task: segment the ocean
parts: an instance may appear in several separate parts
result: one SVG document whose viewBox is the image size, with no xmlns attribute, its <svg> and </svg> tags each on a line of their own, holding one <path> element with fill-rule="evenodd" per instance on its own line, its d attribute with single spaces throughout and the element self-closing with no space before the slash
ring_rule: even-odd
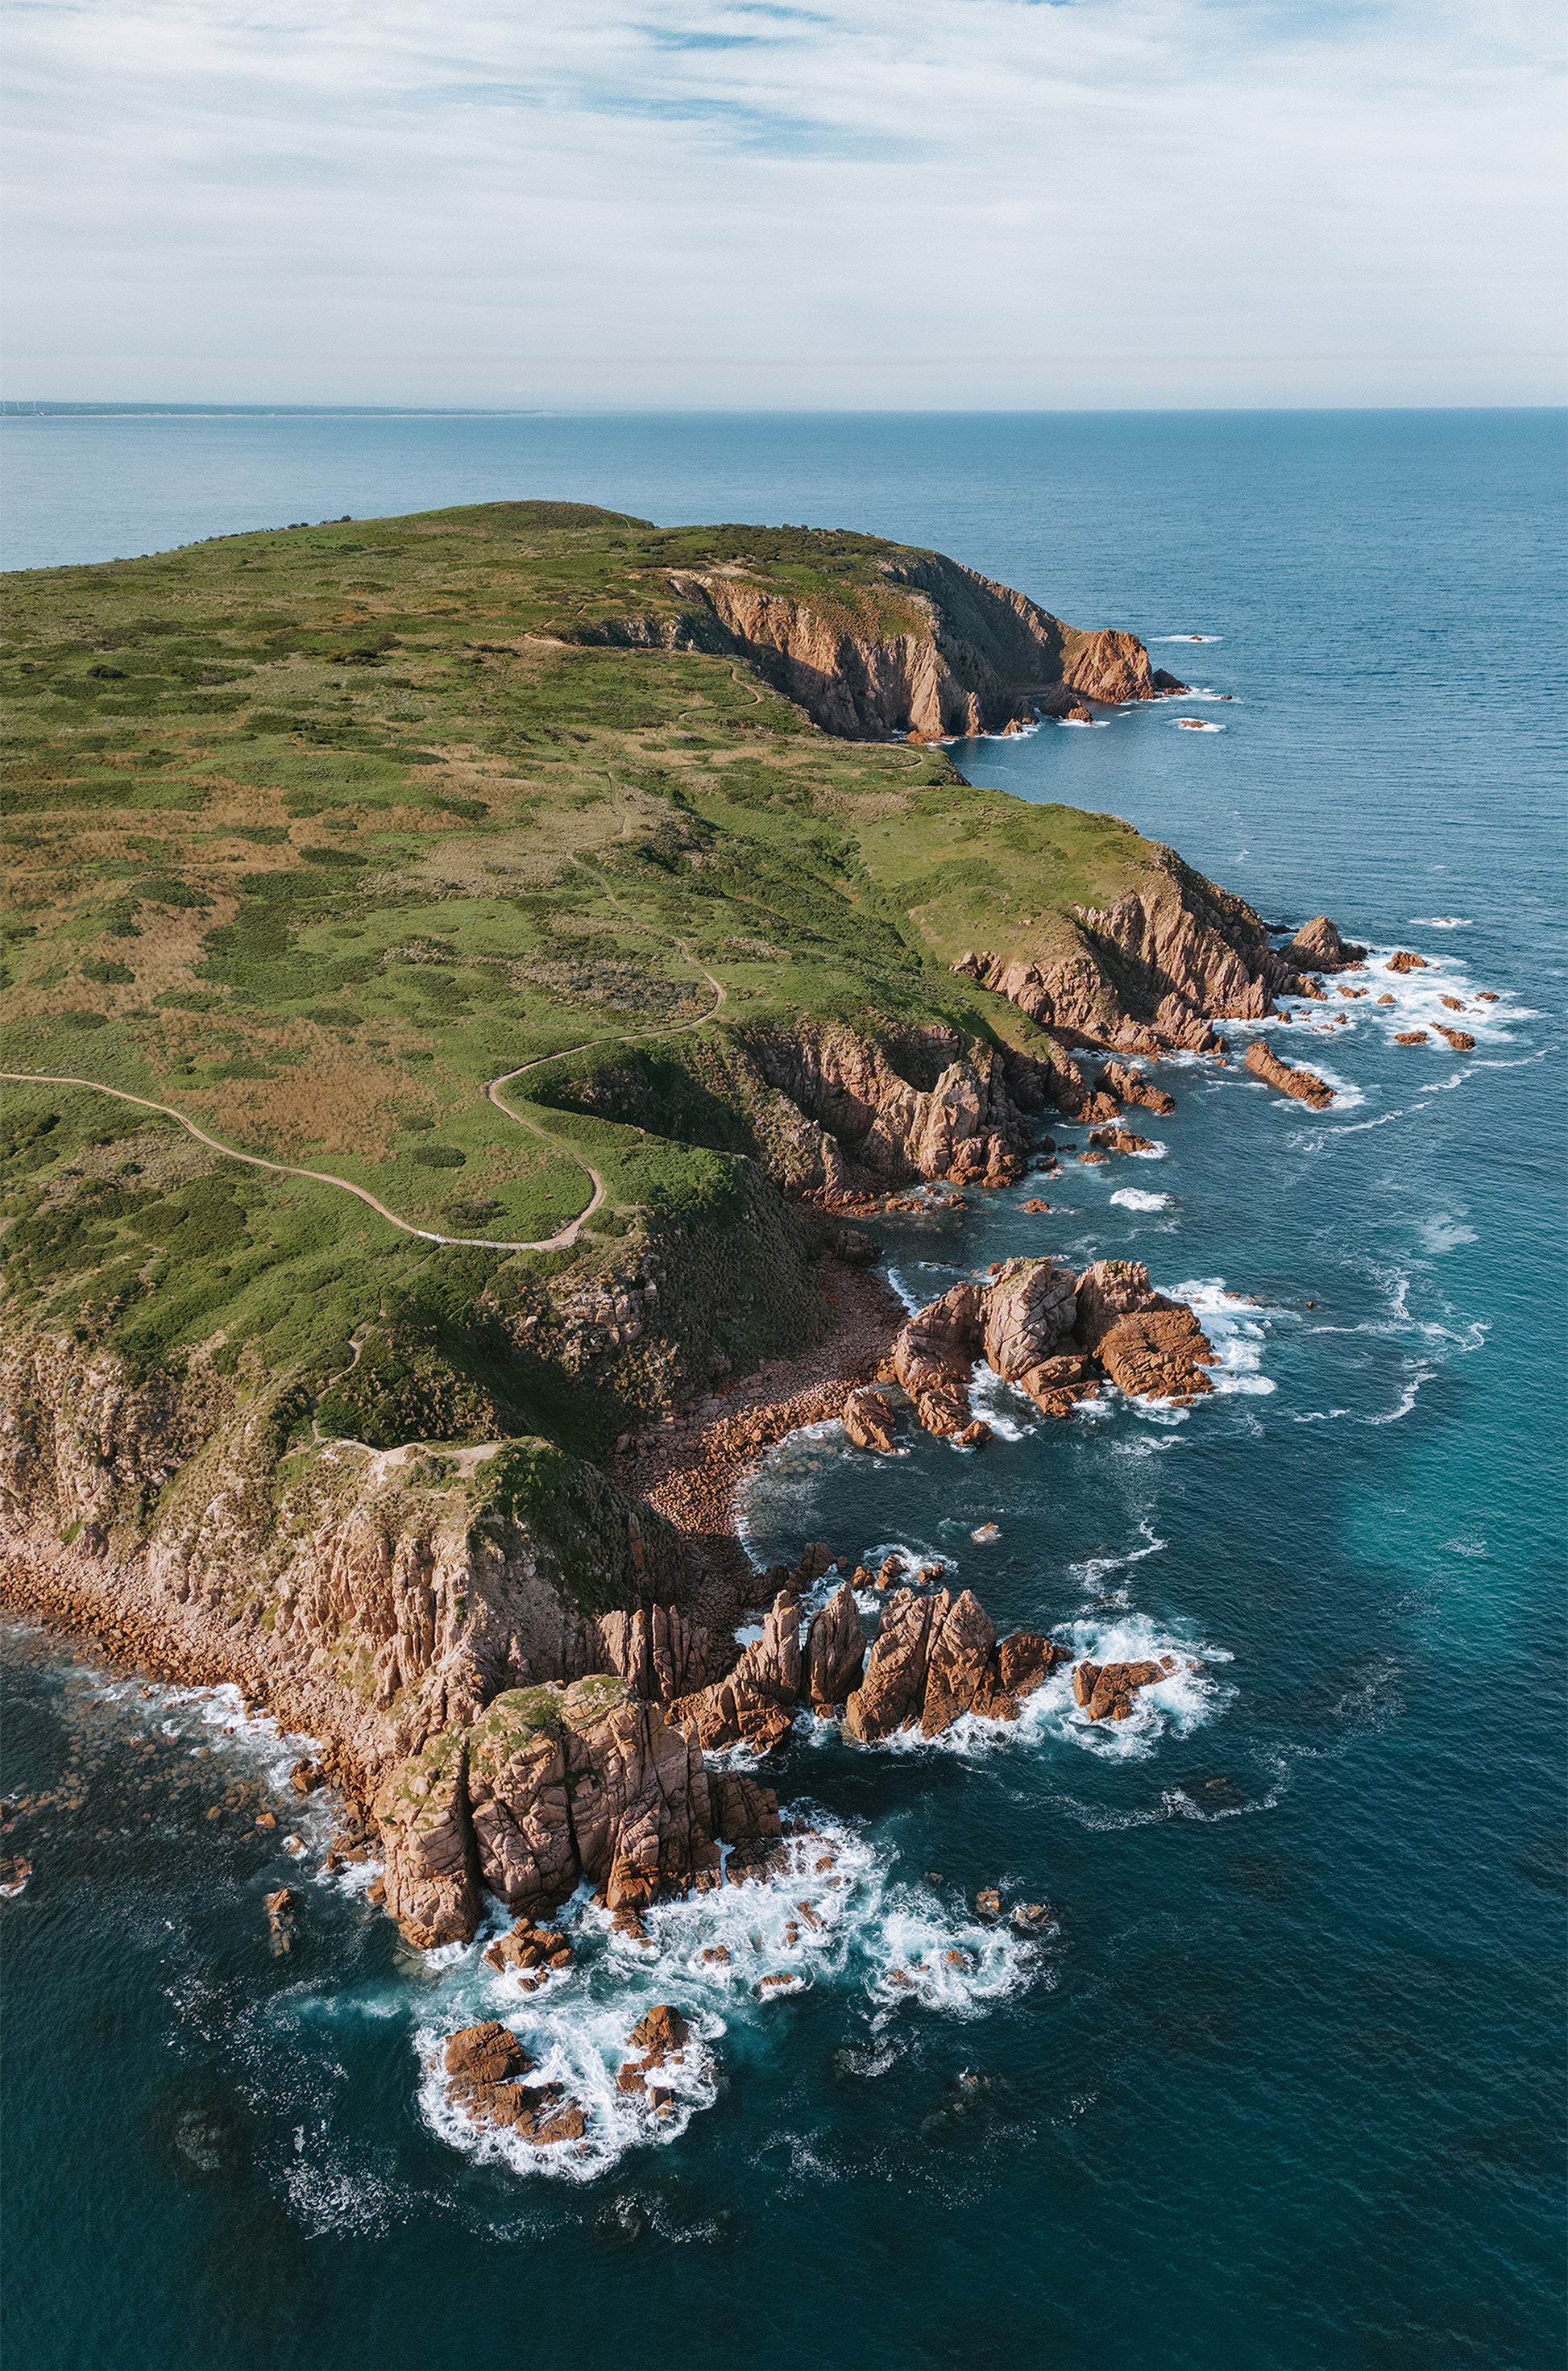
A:
<svg viewBox="0 0 1568 2371">
<path fill-rule="evenodd" d="M 1122 815 L 1284 923 L 1323 911 L 1374 951 L 1373 992 L 1268 1035 L 1339 1090 L 1324 1112 L 1282 1103 L 1235 1064 L 1163 1066 L 1174 1116 L 1129 1115 L 1153 1150 L 879 1226 L 892 1278 L 913 1305 L 1010 1253 L 1132 1257 L 1199 1310 L 1221 1356 L 1215 1395 L 1183 1410 L 1104 1401 L 1055 1425 L 999 1384 L 982 1394 L 997 1434 L 974 1453 L 924 1437 L 896 1459 L 859 1456 L 828 1427 L 783 1443 L 747 1496 L 745 1537 L 760 1562 L 821 1537 L 849 1556 L 933 1555 L 1007 1627 L 1047 1627 L 1095 1657 L 1172 1653 L 1182 1667 L 1121 1726 L 1090 1729 L 1053 1681 L 1018 1722 L 868 1752 L 804 1724 L 767 1777 L 830 1841 L 833 1870 L 657 1912 L 654 1963 L 585 1922 L 577 1971 L 518 2021 L 528 2049 L 595 2098 L 589 2154 L 553 2167 L 451 2126 L 420 2056 L 432 2035 L 513 2003 L 472 1950 L 418 1959 L 364 1901 L 365 1870 L 316 1875 L 328 1815 L 286 1795 L 291 1746 L 227 1696 L 145 1688 L 14 1626 L 1 1643 L 0 1796 L 43 1795 L 26 1892 L 3 1902 L 6 2232 L 0 2334 L 17 2371 L 436 2371 L 482 2362 L 744 2371 L 758 2364 L 1195 2371 L 1531 2371 L 1562 2360 L 1564 1894 L 1562 619 L 1563 419 L 1552 413 L 1369 413 L 793 418 L 137 417 L 0 420 L 11 565 L 97 559 L 249 526 L 526 494 L 584 498 L 653 517 L 843 524 L 939 547 L 1085 625 L 1129 626 L 1194 688 L 1190 701 L 958 750 L 973 781 Z M 655 2141 L 617 2123 L 602 2053 L 658 1998 L 684 2005 L 701 2036 Z M 294 1949 L 272 1956 L 261 1896 L 285 1879 L 302 1893 Z M 1457 996 L 1475 1050 L 1395 1042 L 1444 1012 Z M 975 1912 L 988 1885 L 1049 1914 L 1023 1930 Z M 801 1978 L 759 2000 L 759 1966 Z"/>
</svg>

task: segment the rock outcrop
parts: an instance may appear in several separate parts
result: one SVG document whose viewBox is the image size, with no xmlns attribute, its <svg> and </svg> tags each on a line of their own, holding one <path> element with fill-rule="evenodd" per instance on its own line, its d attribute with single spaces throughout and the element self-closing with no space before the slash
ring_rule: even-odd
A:
<svg viewBox="0 0 1568 2371">
<path fill-rule="evenodd" d="M 489 2020 L 459 2030 L 449 2038 L 443 2058 L 447 2075 L 482 2083 L 500 2083 L 531 2065 L 516 2036 L 500 2021 Z"/>
<path fill-rule="evenodd" d="M 699 1746 L 614 1674 L 594 1674 L 572 1683 L 502 1692 L 468 1732 L 447 1732 L 399 1766 L 379 1790 L 375 1806 L 386 1856 L 386 1905 L 409 1940 L 420 1947 L 471 1938 L 478 1923 L 480 1884 L 514 1909 L 535 1918 L 558 1907 L 586 1878 L 614 1912 L 712 1881 L 718 1867 L 707 1774 Z"/>
<path fill-rule="evenodd" d="M 1090 1130 L 1090 1146 L 1100 1151 L 1132 1156 L 1154 1149 L 1150 1140 L 1123 1128 L 1114 1126 L 1104 1126 Z"/>
<path fill-rule="evenodd" d="M 511 1931 L 490 1945 L 483 1955 L 488 1964 L 500 1972 L 514 1971 L 522 1989 L 534 1990 L 546 1982 L 550 1972 L 562 1972 L 572 1964 L 575 1953 L 562 1932 L 536 1926 L 525 1916 L 516 1920 Z"/>
<path fill-rule="evenodd" d="M 580 2107 L 567 2099 L 560 2084 L 525 2085 L 515 2078 L 532 2070 L 534 2064 L 510 2029 L 494 2020 L 462 2029 L 449 2038 L 443 2056 L 447 2100 L 480 2126 L 509 2129 L 537 2145 L 545 2146 L 581 2138 L 586 2128 L 586 2116 Z"/>
<path fill-rule="evenodd" d="M 775 1793 L 739 1772 L 713 1772 L 709 1776 L 711 1824 L 715 1839 L 729 1847 L 725 1871 L 731 1883 L 767 1876 L 783 1856 L 782 1828 Z"/>
<path fill-rule="evenodd" d="M 1077 1290 L 1074 1273 L 1045 1259 L 1018 1259 L 1007 1262 L 980 1294 L 981 1348 L 990 1367 L 1005 1381 L 1029 1388 L 1029 1377 L 1073 1331 L 1077 1316 Z"/>
<path fill-rule="evenodd" d="M 889 1595 L 883 1606 L 878 1636 L 869 1656 L 861 1685 L 847 1699 L 843 1726 L 845 1734 L 862 1743 L 879 1741 L 918 1720 L 924 1699 L 928 1637 L 938 1601 L 902 1588 Z"/>
<path fill-rule="evenodd" d="M 1386 971 L 1396 974 L 1403 974 L 1428 967 L 1426 960 L 1412 951 L 1399 950 L 1384 966 Z"/>
<path fill-rule="evenodd" d="M 1332 972 L 1356 967 L 1365 962 L 1368 949 L 1346 943 L 1330 917 L 1321 914 L 1304 924 L 1283 952 L 1284 959 L 1300 972 Z"/>
<path fill-rule="evenodd" d="M 896 1412 L 886 1394 L 865 1385 L 851 1392 L 842 1410 L 842 1421 L 848 1439 L 858 1448 L 887 1452 L 894 1449 Z"/>
<path fill-rule="evenodd" d="M 1169 1115 L 1176 1109 L 1174 1099 L 1138 1070 L 1124 1063 L 1113 1061 L 1107 1064 L 1095 1081 L 1096 1088 L 1123 1103 L 1140 1105 L 1160 1115 Z"/>
<path fill-rule="evenodd" d="M 960 1284 L 912 1317 L 897 1336 L 891 1356 L 894 1375 L 910 1396 L 922 1427 L 967 1446 L 988 1438 L 988 1428 L 972 1417 L 968 1383 L 984 1335 L 982 1289 Z"/>
<path fill-rule="evenodd" d="M 374 1806 L 385 1856 L 386 1906 L 409 1941 L 421 1949 L 470 1939 L 477 1927 L 479 1907 L 478 1860 L 467 1791 L 466 1741 L 460 1735 L 448 1732 L 435 1738 L 418 1755 L 402 1762 L 379 1788 Z"/>
<path fill-rule="evenodd" d="M 1215 1362 L 1215 1354 L 1192 1309 L 1152 1290 L 1145 1265 L 1110 1260 L 1095 1264 L 1078 1279 L 1077 1335 L 1084 1348 L 1118 1387 L 1136 1396 L 1169 1399 L 1182 1405 L 1214 1389 L 1205 1369 Z"/>
<path fill-rule="evenodd" d="M 852 1589 L 846 1583 L 811 1621 L 805 1647 L 805 1693 L 814 1711 L 827 1712 L 845 1702 L 860 1681 L 866 1648 L 865 1633 Z"/>
<path fill-rule="evenodd" d="M 1244 1058 L 1244 1066 L 1278 1093 L 1306 1103 L 1315 1108 L 1324 1108 L 1333 1101 L 1333 1090 L 1309 1070 L 1288 1064 L 1262 1039 L 1252 1041 Z"/>
<path fill-rule="evenodd" d="M 469 1733 L 467 1778 L 470 1810 L 483 1886 L 512 1908 L 534 1918 L 547 1915 L 569 1896 L 579 1879 L 580 1863 L 570 1814 L 568 1754 L 559 1687 L 507 1691 L 494 1699 Z"/>
<path fill-rule="evenodd" d="M 638 1696 L 667 1704 L 722 1673 L 732 1659 L 728 1644 L 691 1622 L 674 1606 L 657 1604 L 625 1613 L 614 1612 L 599 1616 L 593 1625 L 598 1651 L 595 1660 L 601 1668 L 617 1672 Z"/>
<path fill-rule="evenodd" d="M 997 1186 L 1013 1183 L 1024 1174 L 1033 1133 L 1032 1119 L 1011 1093 L 1009 1058 L 1000 1050 L 941 1028 L 875 1035 L 839 1024 L 821 1024 L 806 1029 L 750 1034 L 740 1048 L 766 1083 L 822 1132 L 822 1185 L 839 1191 L 860 1176 L 895 1184 L 946 1177 L 955 1184 Z"/>
<path fill-rule="evenodd" d="M 1073 1673 L 1074 1699 L 1090 1721 L 1127 1719 L 1132 1714 L 1135 1691 L 1160 1681 L 1176 1669 L 1175 1658 L 1167 1656 L 1159 1660 L 1109 1662 L 1102 1666 L 1087 1660 L 1078 1663 Z"/>
<path fill-rule="evenodd" d="M 911 1317 L 894 1343 L 891 1364 L 926 1429 L 963 1441 L 978 1437 L 971 1428 L 969 1386 L 974 1362 L 983 1356 L 996 1373 L 1026 1392 L 1043 1414 L 1065 1417 L 1078 1400 L 1093 1395 L 1102 1375 L 1135 1395 L 1185 1400 L 1213 1389 L 1205 1371 L 1214 1354 L 1192 1310 L 1152 1290 L 1146 1267 L 1127 1263 L 1098 1263 L 1078 1278 L 1046 1259 L 1018 1259 L 1003 1264 L 986 1286 L 962 1284 Z"/>
<path fill-rule="evenodd" d="M 822 1018 L 714 1033 L 686 1044 L 680 1059 L 712 1120 L 711 1140 L 727 1152 L 748 1152 L 785 1190 L 829 1204 L 895 1186 L 943 1179 L 961 1185 L 1002 1186 L 1021 1178 L 1032 1149 L 1036 1119 L 1068 1074 L 1054 1060 L 1000 1048 L 943 1022 L 916 1025 L 870 1013 L 857 1025 Z M 588 1068 L 545 1076 L 534 1091 L 540 1100 L 662 1131 L 668 1126 L 667 1083 L 633 1051 L 608 1054 Z M 861 1263 L 877 1246 L 850 1230 L 852 1240 L 840 1255 Z"/>
<path fill-rule="evenodd" d="M 1052 1643 L 1035 1634 L 1020 1634 L 998 1646 L 993 1625 L 974 1595 L 966 1590 L 955 1597 L 944 1589 L 927 1598 L 902 1588 L 885 1601 L 879 1634 L 868 1655 L 861 1685 L 845 1702 L 844 1733 L 861 1744 L 879 1742 L 904 1729 L 918 1727 L 927 1737 L 942 1734 L 965 1712 L 1004 1720 L 1017 1718 L 1020 1699 L 1043 1683 L 1056 1654 Z"/>
<path fill-rule="evenodd" d="M 1174 1047 L 1210 1052 L 1219 1044 L 1211 1022 L 1219 1018 L 1261 1019 L 1272 1014 L 1278 993 L 1320 993 L 1288 957 L 1274 951 L 1265 924 L 1249 905 L 1195 873 L 1169 849 L 1156 845 L 1150 851 L 1159 879 L 1103 909 L 1079 908 L 1052 923 L 1053 943 L 1046 952 L 966 953 L 953 967 L 1019 1006 L 1043 1027 L 1074 1043 L 1147 1055 Z M 1113 1118 L 1113 1107 L 1074 1112 L 1075 1116 Z"/>
</svg>

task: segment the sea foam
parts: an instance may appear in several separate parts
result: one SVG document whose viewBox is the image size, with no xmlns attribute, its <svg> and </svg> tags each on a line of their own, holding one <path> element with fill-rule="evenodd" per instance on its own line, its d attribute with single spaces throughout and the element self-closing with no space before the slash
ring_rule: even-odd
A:
<svg viewBox="0 0 1568 2371">
<path fill-rule="evenodd" d="M 455 2149 L 523 2176 L 590 2183 L 635 2148 L 671 2144 L 719 2097 L 727 2036 L 782 2014 L 801 1991 L 829 1987 L 886 2014 L 915 2007 L 963 2019 L 983 2015 L 1032 1980 L 1043 1967 L 1042 1946 L 1002 1923 L 979 1920 L 963 1904 L 900 1874 L 896 1850 L 804 1801 L 791 1808 L 812 1826 L 788 1843 L 788 1868 L 767 1881 L 721 1887 L 641 1913 L 650 1946 L 616 1934 L 583 1887 L 556 1919 L 576 1951 L 573 1967 L 520 2002 L 514 1977 L 493 1971 L 482 1958 L 485 1943 L 509 1923 L 498 1907 L 477 1940 L 439 1973 L 412 2033 L 420 2111 L 430 2129 Z M 461 2026 L 492 2018 L 506 2023 L 534 2063 L 524 2081 L 558 2083 L 586 2117 L 583 2137 L 538 2148 L 505 2128 L 479 2128 L 446 2099 L 444 2041 Z M 631 2029 L 656 2002 L 679 2007 L 691 2031 L 681 2061 L 659 2069 L 653 2079 L 673 2095 L 663 2114 L 615 2083 Z M 765 1988 L 764 1975 L 787 1979 Z"/>
</svg>

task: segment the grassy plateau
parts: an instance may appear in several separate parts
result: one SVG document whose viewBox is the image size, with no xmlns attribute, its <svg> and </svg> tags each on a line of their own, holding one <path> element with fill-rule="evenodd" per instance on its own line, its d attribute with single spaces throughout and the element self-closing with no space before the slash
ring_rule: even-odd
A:
<svg viewBox="0 0 1568 2371">
<path fill-rule="evenodd" d="M 850 534 L 738 527 L 670 529 L 573 504 L 514 503 L 226 538 L 145 559 L 16 574 L 6 580 L 4 804 L 4 1238 L 11 1318 L 114 1352 L 143 1377 L 202 1346 L 222 1369 L 243 1355 L 306 1379 L 305 1404 L 364 1438 L 470 1438 L 495 1422 L 592 1447 L 605 1433 L 548 1326 L 525 1356 L 522 1313 L 608 1275 L 655 1238 L 706 1245 L 702 1324 L 738 1365 L 810 1329 L 771 1266 L 788 1265 L 780 1215 L 698 1105 L 702 1041 L 827 1019 L 953 1024 L 982 1039 L 1043 1049 L 1032 1023 L 949 968 L 970 945 L 1049 951 L 1066 908 L 1108 905 L 1146 873 L 1147 846 L 1120 821 L 965 785 L 941 748 L 833 740 L 732 655 L 663 646 L 683 602 L 671 571 L 738 571 L 865 640 L 930 629 L 917 605 L 878 567 L 895 548 Z M 640 1047 L 638 1123 L 562 1107 L 561 1089 L 630 1039 Z M 647 1405 L 663 1387 L 650 1367 L 630 1396 Z"/>
</svg>

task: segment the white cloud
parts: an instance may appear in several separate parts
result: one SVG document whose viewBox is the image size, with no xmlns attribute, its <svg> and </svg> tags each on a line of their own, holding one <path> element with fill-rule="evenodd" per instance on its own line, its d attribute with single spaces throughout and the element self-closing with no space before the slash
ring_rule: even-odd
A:
<svg viewBox="0 0 1568 2371">
<path fill-rule="evenodd" d="M 577 0 L 556 10 L 263 0 L 256 11 L 179 0 L 53 0 L 12 9 L 8 106 L 12 283 L 6 392 L 85 398 L 721 405 L 1009 405 L 1554 399 L 1559 287 L 1550 18 L 1540 7 L 1266 6 L 1266 0 L 822 0 L 814 6 Z"/>
</svg>

